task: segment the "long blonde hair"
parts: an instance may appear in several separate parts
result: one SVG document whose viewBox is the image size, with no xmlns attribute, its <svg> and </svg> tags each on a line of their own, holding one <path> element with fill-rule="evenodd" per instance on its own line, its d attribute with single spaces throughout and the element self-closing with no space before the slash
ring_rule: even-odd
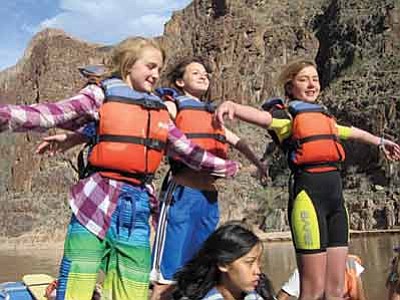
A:
<svg viewBox="0 0 400 300">
<path fill-rule="evenodd" d="M 288 64 L 281 73 L 278 80 L 278 84 L 282 86 L 284 90 L 285 96 L 288 100 L 292 100 L 293 96 L 291 93 L 292 82 L 295 77 L 300 71 L 306 67 L 312 66 L 313 67 L 317 69 L 317 67 L 314 61 L 307 59 L 299 59 Z"/>
<path fill-rule="evenodd" d="M 156 49 L 160 51 L 162 55 L 163 63 L 165 60 L 165 51 L 161 46 L 155 39 L 139 37 L 131 37 L 126 39 L 121 42 L 113 49 L 111 57 L 107 63 L 107 68 L 109 71 L 108 76 L 115 76 L 119 77 L 124 80 L 129 73 L 130 69 L 133 65 L 142 55 L 142 51 L 146 48 L 151 48 Z"/>
</svg>

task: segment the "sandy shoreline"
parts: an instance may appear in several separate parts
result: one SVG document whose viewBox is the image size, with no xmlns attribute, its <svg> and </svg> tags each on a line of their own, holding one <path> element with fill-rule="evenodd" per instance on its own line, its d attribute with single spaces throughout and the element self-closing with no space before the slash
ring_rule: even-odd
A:
<svg viewBox="0 0 400 300">
<path fill-rule="evenodd" d="M 20 237 L 12 238 L 0 237 L 0 250 L 20 250 L 37 249 L 35 250 L 44 249 L 63 249 L 64 243 L 64 239 L 63 234 L 59 234 L 53 235 L 50 240 L 43 236 L 38 237 L 38 236 L 28 234 Z M 270 232 L 266 233 L 259 230 L 255 230 L 256 233 L 263 242 L 284 242 L 291 241 L 291 235 L 290 231 L 278 232 Z M 372 236 L 382 234 L 400 234 L 400 229 L 388 229 L 386 230 L 379 230 L 363 231 L 351 230 L 350 233 L 351 237 L 368 236 Z"/>
</svg>

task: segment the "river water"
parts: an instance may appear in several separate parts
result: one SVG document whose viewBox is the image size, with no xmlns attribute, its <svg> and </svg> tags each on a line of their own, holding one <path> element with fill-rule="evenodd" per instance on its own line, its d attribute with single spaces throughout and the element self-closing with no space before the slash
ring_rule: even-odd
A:
<svg viewBox="0 0 400 300">
<path fill-rule="evenodd" d="M 361 257 L 365 271 L 361 274 L 366 295 L 368 300 L 386 300 L 386 295 L 385 282 L 391 260 L 394 254 L 392 250 L 395 246 L 400 245 L 400 234 L 380 234 L 374 236 L 351 238 L 349 253 L 356 254 Z M 270 276 L 274 284 L 276 291 L 283 284 L 294 269 L 296 268 L 295 257 L 291 242 L 283 242 L 281 243 L 267 243 L 265 247 L 264 265 L 266 273 Z"/>
<path fill-rule="evenodd" d="M 388 269 L 393 253 L 392 248 L 400 244 L 400 234 L 381 234 L 373 236 L 352 238 L 350 246 L 350 252 L 359 255 L 362 259 L 365 270 L 362 276 L 368 300 L 375 300 L 386 299 L 385 281 Z M 15 250 L 0 251 L 0 282 L 20 280 L 24 274 L 35 273 L 44 273 L 57 276 L 58 264 L 62 255 L 62 249 L 37 249 L 33 250 L 13 249 Z M 266 272 L 272 279 L 275 289 L 278 290 L 281 285 L 287 278 L 293 269 L 296 267 L 294 251 L 290 242 L 274 242 L 265 244 L 264 267 Z"/>
</svg>

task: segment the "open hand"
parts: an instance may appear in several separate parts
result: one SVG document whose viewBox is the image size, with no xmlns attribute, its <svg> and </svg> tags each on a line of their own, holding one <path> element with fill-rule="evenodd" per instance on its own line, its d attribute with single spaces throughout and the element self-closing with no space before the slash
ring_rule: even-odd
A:
<svg viewBox="0 0 400 300">
<path fill-rule="evenodd" d="M 384 139 L 382 144 L 380 147 L 384 154 L 387 159 L 393 161 L 399 161 L 400 159 L 400 146 L 397 144 L 389 140 L 385 139 Z"/>
<path fill-rule="evenodd" d="M 57 152 L 62 152 L 66 150 L 65 144 L 69 142 L 66 142 L 67 138 L 67 134 L 58 134 L 52 136 L 44 137 L 41 142 L 37 147 L 35 151 L 36 154 L 43 154 L 47 152 L 50 156 L 54 156 Z"/>
<path fill-rule="evenodd" d="M 70 135 L 65 133 L 61 134 L 58 134 L 46 137 L 43 138 L 42 142 L 37 147 L 35 151 L 36 154 L 43 154 L 47 152 L 50 156 L 54 156 L 57 153 L 62 153 L 80 143 L 84 142 L 83 136 L 74 134 Z"/>
<path fill-rule="evenodd" d="M 262 186 L 265 187 L 269 185 L 271 181 L 270 176 L 269 178 L 269 173 L 267 165 L 265 163 L 261 163 L 256 167 L 253 165 L 250 166 L 250 170 L 249 171 L 252 177 L 259 181 Z"/>
<path fill-rule="evenodd" d="M 268 166 L 266 164 L 262 164 L 262 166 L 257 168 L 257 177 L 260 182 L 261 185 L 265 187 L 266 186 L 268 186 L 271 180 L 269 176 Z"/>
<path fill-rule="evenodd" d="M 218 107 L 214 114 L 214 117 L 215 121 L 221 124 L 224 124 L 224 119 L 226 116 L 229 120 L 233 120 L 235 116 L 235 103 L 231 101 L 226 101 L 219 105 Z"/>
</svg>

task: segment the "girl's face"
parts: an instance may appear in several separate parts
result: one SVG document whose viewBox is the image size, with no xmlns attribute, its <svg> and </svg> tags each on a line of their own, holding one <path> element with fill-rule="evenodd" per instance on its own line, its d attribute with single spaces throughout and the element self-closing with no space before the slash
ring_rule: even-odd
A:
<svg viewBox="0 0 400 300">
<path fill-rule="evenodd" d="M 254 291 L 258 283 L 259 278 L 261 271 L 260 272 L 261 257 L 263 248 L 261 243 L 258 243 L 245 255 L 237 259 L 231 263 L 223 267 L 220 267 L 220 270 L 225 278 L 225 280 L 223 280 L 224 288 L 230 291 L 234 295 L 239 295 L 243 292 L 249 292 Z"/>
<path fill-rule="evenodd" d="M 210 84 L 208 74 L 205 68 L 201 63 L 193 62 L 186 66 L 183 78 L 177 80 L 176 85 L 182 89 L 186 95 L 192 96 L 196 98 L 200 98 L 206 93 L 208 89 Z"/>
<path fill-rule="evenodd" d="M 162 54 L 157 48 L 150 47 L 143 48 L 140 56 L 132 66 L 129 71 L 128 75 L 126 79 L 127 83 L 135 90 L 141 92 L 152 92 L 153 89 L 156 83 L 159 78 L 159 74 L 163 64 L 163 59 Z"/>
<path fill-rule="evenodd" d="M 294 99 L 302 100 L 308 102 L 315 102 L 318 97 L 320 92 L 320 88 L 319 77 L 316 69 L 312 66 L 307 66 L 300 71 L 293 79 L 291 82 L 291 94 Z"/>
</svg>

